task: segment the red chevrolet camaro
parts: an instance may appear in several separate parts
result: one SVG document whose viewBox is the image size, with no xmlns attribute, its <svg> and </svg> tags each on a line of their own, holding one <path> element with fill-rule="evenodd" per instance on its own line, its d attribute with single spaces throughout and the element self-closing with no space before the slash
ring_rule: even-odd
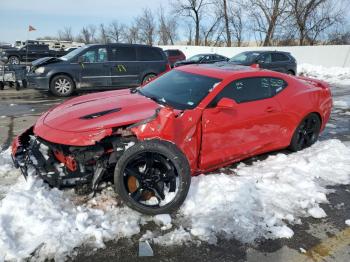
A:
<svg viewBox="0 0 350 262">
<path fill-rule="evenodd" d="M 33 174 L 38 175 L 52 186 L 62 187 L 73 186 L 79 189 L 97 190 L 100 180 L 113 180 L 116 191 L 126 204 L 140 212 L 148 214 L 168 213 L 175 210 L 183 203 L 189 190 L 191 175 L 207 172 L 243 159 L 266 152 L 286 148 L 295 151 L 300 150 L 313 144 L 325 126 L 330 116 L 332 104 L 331 92 L 327 84 L 321 81 L 307 78 L 295 77 L 284 74 L 255 68 L 223 64 L 193 65 L 176 68 L 138 89 L 113 91 L 86 95 L 69 100 L 43 114 L 34 125 L 14 140 L 12 147 L 14 164 L 26 175 Z"/>
</svg>

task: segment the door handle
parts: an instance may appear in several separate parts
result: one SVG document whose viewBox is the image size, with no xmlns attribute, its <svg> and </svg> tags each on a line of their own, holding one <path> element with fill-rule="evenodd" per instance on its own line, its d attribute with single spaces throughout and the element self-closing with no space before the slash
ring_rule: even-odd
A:
<svg viewBox="0 0 350 262">
<path fill-rule="evenodd" d="M 270 106 L 266 108 L 265 111 L 266 112 L 270 113 L 275 112 L 278 110 L 274 107 Z"/>
</svg>

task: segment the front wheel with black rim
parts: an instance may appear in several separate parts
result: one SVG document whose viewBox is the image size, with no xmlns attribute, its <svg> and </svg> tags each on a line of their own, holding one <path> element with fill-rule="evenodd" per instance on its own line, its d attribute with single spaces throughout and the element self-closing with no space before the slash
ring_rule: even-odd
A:
<svg viewBox="0 0 350 262">
<path fill-rule="evenodd" d="M 293 135 L 289 149 L 292 151 L 298 151 L 310 146 L 316 142 L 318 138 L 320 131 L 321 125 L 321 121 L 319 117 L 316 113 L 311 113 L 303 119 L 299 125 L 296 129 Z"/>
<path fill-rule="evenodd" d="M 50 89 L 51 93 L 57 96 L 63 97 L 67 97 L 71 95 L 74 91 L 75 87 L 75 85 L 73 81 L 69 76 L 65 75 L 58 75 L 53 78 L 50 83 Z"/>
<path fill-rule="evenodd" d="M 168 142 L 157 140 L 150 140 L 139 142 L 125 151 L 116 164 L 114 175 L 115 190 L 127 206 L 144 214 L 152 215 L 172 213 L 180 207 L 186 198 L 190 185 L 191 179 L 190 168 L 186 157 L 176 146 Z"/>
</svg>

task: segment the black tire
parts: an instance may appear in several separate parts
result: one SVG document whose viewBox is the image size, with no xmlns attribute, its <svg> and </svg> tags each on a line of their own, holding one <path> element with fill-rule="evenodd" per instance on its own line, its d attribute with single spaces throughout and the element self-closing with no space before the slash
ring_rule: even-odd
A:
<svg viewBox="0 0 350 262">
<path fill-rule="evenodd" d="M 4 90 L 4 83 L 2 82 L 0 82 L 0 90 Z"/>
<path fill-rule="evenodd" d="M 288 70 L 287 73 L 289 75 L 293 75 L 294 76 L 295 75 L 294 71 L 290 70 Z"/>
<path fill-rule="evenodd" d="M 143 78 L 142 83 L 142 85 L 144 85 L 151 81 L 152 79 L 156 77 L 156 74 L 150 73 L 152 74 L 148 74 Z"/>
<path fill-rule="evenodd" d="M 191 176 L 189 164 L 185 155 L 174 145 L 169 142 L 157 140 L 149 140 L 147 141 L 139 142 L 125 151 L 118 161 L 115 168 L 114 177 L 115 190 L 127 206 L 137 211 L 148 215 L 167 214 L 174 212 L 182 205 L 188 193 L 191 181 Z M 176 192 L 171 201 L 162 204 L 165 195 L 163 189 L 169 189 L 169 192 Z M 140 203 L 149 200 L 150 194 L 158 200 L 156 205 Z M 129 179 L 133 177 L 136 179 L 134 192 L 130 192 Z M 162 173 L 161 168 L 163 167 L 157 159 L 162 159 L 167 166 L 167 171 Z M 152 156 L 151 163 L 148 167 L 148 160 L 147 156 Z M 143 166 L 144 170 L 140 171 L 140 162 Z M 130 163 L 139 163 L 136 167 Z M 154 183 L 151 186 L 144 183 Z M 155 176 L 158 182 L 152 178 Z M 160 200 L 160 196 L 164 197 Z M 135 170 L 137 173 L 135 176 Z M 164 182 L 167 178 L 167 182 Z"/>
<path fill-rule="evenodd" d="M 18 56 L 9 56 L 8 61 L 7 63 L 9 64 L 18 65 L 20 64 L 20 60 Z"/>
<path fill-rule="evenodd" d="M 72 95 L 75 89 L 75 84 L 74 82 L 69 76 L 65 75 L 58 75 L 54 77 L 53 78 L 50 83 L 50 92 L 56 96 L 63 97 L 67 97 Z"/>
<path fill-rule="evenodd" d="M 290 150 L 295 152 L 301 150 L 310 146 L 316 142 L 320 133 L 321 123 L 320 117 L 315 113 L 311 113 L 304 118 L 298 126 L 295 131 L 292 138 L 291 143 L 289 147 Z"/>
</svg>

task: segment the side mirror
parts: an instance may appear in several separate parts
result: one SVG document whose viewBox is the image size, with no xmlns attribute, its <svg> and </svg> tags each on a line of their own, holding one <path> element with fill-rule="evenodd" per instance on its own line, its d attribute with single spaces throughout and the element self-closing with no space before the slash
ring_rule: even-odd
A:
<svg viewBox="0 0 350 262">
<path fill-rule="evenodd" d="M 223 98 L 218 102 L 216 107 L 220 109 L 232 109 L 236 107 L 237 103 L 232 99 L 227 98 Z"/>
</svg>

